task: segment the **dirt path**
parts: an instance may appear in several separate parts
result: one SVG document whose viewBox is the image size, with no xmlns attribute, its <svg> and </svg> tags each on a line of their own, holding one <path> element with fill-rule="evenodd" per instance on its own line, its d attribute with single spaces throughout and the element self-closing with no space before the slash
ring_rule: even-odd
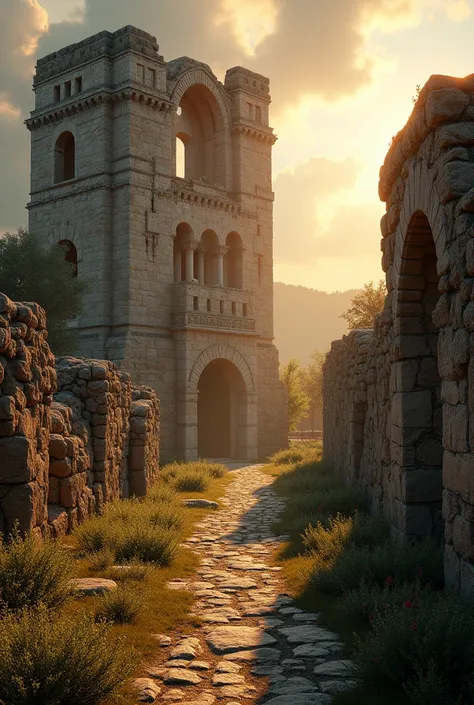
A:
<svg viewBox="0 0 474 705">
<path fill-rule="evenodd" d="M 190 705 L 331 705 L 333 695 L 348 684 L 347 661 L 341 659 L 341 644 L 337 635 L 317 625 L 317 615 L 304 612 L 295 607 L 280 581 L 279 568 L 270 566 L 272 554 L 285 537 L 272 535 L 272 526 L 284 502 L 273 493 L 271 478 L 260 471 L 261 466 L 255 465 L 235 470 L 235 478 L 219 503 L 219 510 L 206 516 L 187 543 L 202 558 L 196 581 L 175 581 L 169 587 L 192 590 L 196 597 L 195 613 L 202 619 L 202 626 L 193 634 L 159 639 L 157 658 L 142 684 L 142 701 Z"/>
</svg>

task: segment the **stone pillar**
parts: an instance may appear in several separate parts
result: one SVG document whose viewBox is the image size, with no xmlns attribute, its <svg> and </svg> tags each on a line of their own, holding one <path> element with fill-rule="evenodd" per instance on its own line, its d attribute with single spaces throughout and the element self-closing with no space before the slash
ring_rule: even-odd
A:
<svg viewBox="0 0 474 705">
<path fill-rule="evenodd" d="M 198 251 L 198 272 L 197 272 L 199 284 L 204 285 L 205 281 L 205 248 L 200 247 Z"/>
<path fill-rule="evenodd" d="M 182 259 L 182 251 L 178 250 L 174 252 L 174 278 L 175 282 L 179 282 L 181 281 Z"/>
<path fill-rule="evenodd" d="M 215 253 L 217 260 L 217 286 L 224 286 L 224 257 L 230 249 L 225 246 L 218 246 Z"/>
<path fill-rule="evenodd" d="M 194 242 L 189 242 L 185 244 L 186 262 L 186 281 L 191 281 L 195 278 L 194 269 L 194 250 L 198 247 L 198 243 Z"/>
</svg>

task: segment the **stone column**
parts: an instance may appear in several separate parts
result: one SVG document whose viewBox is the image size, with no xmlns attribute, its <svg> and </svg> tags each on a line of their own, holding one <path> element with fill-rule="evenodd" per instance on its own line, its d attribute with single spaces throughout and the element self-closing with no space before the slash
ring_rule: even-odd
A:
<svg viewBox="0 0 474 705">
<path fill-rule="evenodd" d="M 174 252 L 174 281 L 176 282 L 180 282 L 181 280 L 182 258 L 182 251 L 179 250 Z"/>
<path fill-rule="evenodd" d="M 215 251 L 215 255 L 217 259 L 217 286 L 224 286 L 224 257 L 227 253 L 229 251 L 229 247 L 223 246 L 218 246 Z"/>
<path fill-rule="evenodd" d="M 205 281 L 205 256 L 206 248 L 200 246 L 198 250 L 198 274 L 197 272 L 199 284 L 204 285 Z"/>
<path fill-rule="evenodd" d="M 197 247 L 199 243 L 193 242 L 187 242 L 184 247 L 186 255 L 186 281 L 192 281 L 194 278 L 194 252 Z"/>
</svg>

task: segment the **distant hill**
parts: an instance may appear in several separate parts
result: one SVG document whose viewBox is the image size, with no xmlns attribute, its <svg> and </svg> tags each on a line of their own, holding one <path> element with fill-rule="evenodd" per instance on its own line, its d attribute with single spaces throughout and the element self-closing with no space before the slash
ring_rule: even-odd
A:
<svg viewBox="0 0 474 705">
<path fill-rule="evenodd" d="M 342 292 L 328 293 L 304 287 L 274 282 L 274 305 L 275 343 L 280 353 L 280 362 L 285 363 L 292 357 L 299 359 L 302 364 L 306 364 L 313 350 L 317 349 L 321 351 L 327 350 L 333 340 L 341 338 L 348 330 L 346 322 L 339 317 L 349 306 L 351 300 L 358 290 L 350 290 Z"/>
</svg>

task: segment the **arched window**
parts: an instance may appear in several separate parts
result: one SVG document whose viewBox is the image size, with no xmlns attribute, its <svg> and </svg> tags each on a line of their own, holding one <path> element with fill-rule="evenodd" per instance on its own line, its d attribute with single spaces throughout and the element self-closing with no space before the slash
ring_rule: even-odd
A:
<svg viewBox="0 0 474 705">
<path fill-rule="evenodd" d="M 77 277 L 78 273 L 78 263 L 77 250 L 74 244 L 69 240 L 62 240 L 57 244 L 64 250 L 64 257 L 65 261 L 69 263 L 71 267 L 73 277 Z"/>
<path fill-rule="evenodd" d="M 75 140 L 73 134 L 70 132 L 63 132 L 57 139 L 55 147 L 54 178 L 54 182 L 58 183 L 75 178 Z"/>
<path fill-rule="evenodd" d="M 226 187 L 228 167 L 226 160 L 228 132 L 225 125 L 221 108 L 215 96 L 209 88 L 202 84 L 194 84 L 187 89 L 182 97 L 175 117 L 174 132 L 176 139 L 176 176 L 219 186 Z M 184 152 L 184 167 L 183 164 L 183 150 Z"/>
<path fill-rule="evenodd" d="M 236 232 L 232 232 L 227 236 L 226 245 L 229 249 L 224 259 L 224 286 L 240 289 L 243 289 L 243 245 L 240 235 Z"/>
<path fill-rule="evenodd" d="M 196 276 L 194 271 L 195 267 L 195 262 L 194 251 L 187 246 L 193 242 L 193 231 L 190 225 L 182 221 L 177 227 L 174 242 L 174 282 L 187 281 L 192 281 Z"/>
<path fill-rule="evenodd" d="M 217 284 L 217 271 L 216 250 L 219 245 L 217 235 L 213 230 L 206 230 L 202 235 L 201 240 L 200 255 L 202 258 L 202 264 L 200 268 L 202 281 L 201 283 L 208 285 L 213 285 Z"/>
<path fill-rule="evenodd" d="M 181 133 L 176 136 L 176 176 L 180 178 L 186 178 L 186 143 L 185 136 Z"/>
</svg>

